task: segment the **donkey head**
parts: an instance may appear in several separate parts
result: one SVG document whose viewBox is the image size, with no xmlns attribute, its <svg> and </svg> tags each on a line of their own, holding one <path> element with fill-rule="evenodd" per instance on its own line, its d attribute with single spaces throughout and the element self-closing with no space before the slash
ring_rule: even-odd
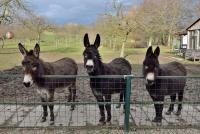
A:
<svg viewBox="0 0 200 134">
<path fill-rule="evenodd" d="M 101 58 L 98 51 L 98 47 L 100 46 L 100 35 L 98 34 L 97 33 L 96 38 L 94 44 L 90 44 L 87 32 L 84 37 L 84 43 L 85 49 L 83 53 L 84 59 L 84 65 L 87 70 L 88 73 L 91 73 L 95 71 L 99 66 L 99 62 L 101 62 Z"/>
<path fill-rule="evenodd" d="M 146 56 L 143 62 L 143 74 L 145 78 L 146 85 L 149 85 L 150 86 L 154 84 L 155 82 L 156 77 L 159 75 L 159 64 L 158 57 L 160 53 L 160 49 L 158 46 L 153 53 L 153 51 L 151 46 L 150 46 L 147 51 L 146 54 Z"/>
<path fill-rule="evenodd" d="M 18 46 L 20 51 L 23 56 L 24 57 L 22 61 L 22 65 L 24 70 L 24 78 L 23 83 L 26 87 L 30 87 L 34 82 L 34 81 L 38 74 L 39 62 L 39 58 L 40 48 L 39 44 L 36 44 L 34 50 L 27 51 L 21 43 L 19 43 Z"/>
</svg>

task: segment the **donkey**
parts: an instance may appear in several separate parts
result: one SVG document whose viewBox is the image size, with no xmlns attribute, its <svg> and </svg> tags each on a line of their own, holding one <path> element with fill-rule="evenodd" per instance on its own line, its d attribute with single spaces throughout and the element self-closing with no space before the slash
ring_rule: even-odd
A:
<svg viewBox="0 0 200 134">
<path fill-rule="evenodd" d="M 164 97 L 167 95 L 170 95 L 171 102 L 173 102 L 169 107 L 168 111 L 165 113 L 169 116 L 174 109 L 174 103 L 176 99 L 176 95 L 177 93 L 179 103 L 181 104 L 178 104 L 178 109 L 176 113 L 177 116 L 181 114 L 182 105 L 181 103 L 183 99 L 184 88 L 186 84 L 186 80 L 185 78 L 179 79 L 157 79 L 157 76 L 186 76 L 187 74 L 185 67 L 181 64 L 177 62 L 171 62 L 167 64 L 161 65 L 160 66 L 158 58 L 160 53 L 160 48 L 158 47 L 156 48 L 154 52 L 153 53 L 152 47 L 149 47 L 146 53 L 146 56 L 143 62 L 143 73 L 145 80 L 146 88 L 154 102 L 163 101 L 164 101 Z M 156 115 L 154 119 L 151 121 L 161 123 L 162 119 L 163 104 L 154 104 Z"/>
<path fill-rule="evenodd" d="M 54 96 L 55 88 L 66 87 L 70 88 L 69 89 L 69 94 L 68 99 L 69 103 L 71 101 L 75 102 L 76 92 L 76 78 L 70 78 L 63 79 L 53 78 L 43 78 L 40 76 L 45 75 L 77 75 L 78 69 L 77 65 L 73 59 L 68 58 L 64 58 L 57 61 L 51 63 L 42 61 L 39 57 L 40 52 L 40 48 L 39 44 L 36 44 L 34 50 L 27 51 L 21 43 L 18 44 L 20 51 L 24 58 L 23 59 L 22 64 L 24 71 L 24 78 L 23 82 L 24 86 L 28 88 L 29 87 L 34 83 L 39 87 L 38 92 L 40 96 L 42 102 L 53 102 L 54 98 Z M 53 103 L 49 105 L 50 115 L 50 125 L 54 125 L 54 116 L 53 107 L 54 109 Z M 43 114 L 41 122 L 45 122 L 48 115 L 46 103 L 42 105 L 43 109 Z M 71 110 L 74 110 L 75 105 L 71 105 Z"/>
<path fill-rule="evenodd" d="M 110 63 L 106 64 L 101 61 L 101 57 L 99 53 L 98 48 L 100 45 L 100 36 L 98 33 L 96 36 L 95 43 L 91 45 L 89 41 L 88 34 L 86 33 L 84 37 L 84 43 L 85 49 L 83 53 L 84 59 L 84 66 L 86 69 L 89 76 L 106 75 L 130 75 L 132 69 L 131 65 L 128 61 L 123 58 L 117 58 L 111 61 Z M 123 101 L 123 97 L 125 93 L 126 83 L 125 85 L 125 80 L 121 78 L 96 78 L 92 77 L 94 78 L 90 78 L 90 85 L 93 93 L 95 97 L 98 102 L 111 102 L 111 95 L 115 93 L 120 93 L 120 101 Z M 111 119 L 111 104 L 105 104 L 107 105 L 99 104 L 100 116 L 99 123 L 101 124 L 105 124 L 105 114 L 104 109 L 106 109 L 107 113 L 107 123 L 110 123 Z"/>
</svg>

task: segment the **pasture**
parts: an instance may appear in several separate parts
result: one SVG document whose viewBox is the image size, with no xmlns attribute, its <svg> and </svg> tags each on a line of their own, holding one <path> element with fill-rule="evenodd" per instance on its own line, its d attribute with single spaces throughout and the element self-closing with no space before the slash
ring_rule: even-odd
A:
<svg viewBox="0 0 200 134">
<path fill-rule="evenodd" d="M 50 62 L 65 57 L 75 58 L 77 63 L 83 63 L 83 59 L 82 55 L 84 47 L 83 46 L 83 35 L 71 36 L 64 37 L 62 36 L 55 35 L 54 33 L 46 32 L 44 35 L 43 39 L 40 44 L 41 50 L 41 56 L 43 60 Z M 5 43 L 5 47 L 0 49 L 0 70 L 3 70 L 10 69 L 16 66 L 20 66 L 22 57 L 19 52 L 18 45 L 19 42 L 22 42 L 28 50 L 29 49 L 33 48 L 36 42 L 35 40 L 30 41 L 25 39 L 22 40 L 18 39 L 13 39 L 11 40 L 6 40 Z M 167 63 L 171 61 L 178 61 L 186 65 L 191 72 L 191 73 L 196 75 L 200 74 L 197 68 L 198 68 L 199 64 L 199 62 L 194 62 L 180 58 L 180 57 L 169 52 L 171 51 L 169 47 L 161 46 L 161 54 L 160 60 L 161 64 L 163 63 Z M 142 64 L 145 55 L 146 49 L 147 48 L 126 48 L 125 51 L 125 55 L 128 55 L 127 58 L 132 64 L 136 65 L 136 67 Z M 108 47 L 109 42 L 105 42 L 104 39 L 101 44 L 103 45 L 99 48 L 103 61 L 108 62 L 115 58 L 119 57 L 120 53 L 120 49 L 116 50 L 114 50 Z"/>
</svg>

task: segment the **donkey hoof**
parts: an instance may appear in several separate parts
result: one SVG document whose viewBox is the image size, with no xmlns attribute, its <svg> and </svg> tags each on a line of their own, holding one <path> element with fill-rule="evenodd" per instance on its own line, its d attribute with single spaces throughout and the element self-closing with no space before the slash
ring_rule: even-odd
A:
<svg viewBox="0 0 200 134">
<path fill-rule="evenodd" d="M 46 122 L 46 118 L 43 117 L 40 122 Z"/>
<path fill-rule="evenodd" d="M 111 121 L 108 121 L 107 120 L 106 125 L 110 126 L 111 125 Z"/>
<path fill-rule="evenodd" d="M 54 125 L 54 121 L 50 121 L 49 125 Z"/>
<path fill-rule="evenodd" d="M 108 116 L 106 122 L 111 122 L 111 116 Z"/>
<path fill-rule="evenodd" d="M 75 108 L 75 106 L 73 104 L 70 109 L 72 112 Z"/>
<path fill-rule="evenodd" d="M 106 124 L 106 122 L 104 121 L 99 121 L 98 125 L 102 125 L 101 126 Z"/>
<path fill-rule="evenodd" d="M 102 116 L 99 121 L 99 125 L 104 125 L 105 123 L 105 118 L 106 117 Z"/>
<path fill-rule="evenodd" d="M 181 111 L 177 111 L 175 114 L 176 116 L 180 116 L 181 115 Z"/>
<path fill-rule="evenodd" d="M 121 106 L 121 104 L 118 104 L 116 107 L 118 110 Z"/>
<path fill-rule="evenodd" d="M 152 122 L 157 123 L 161 123 L 162 122 L 162 118 L 158 117 L 160 118 L 156 117 L 152 120 Z"/>
<path fill-rule="evenodd" d="M 168 115 L 171 115 L 171 111 L 168 111 L 164 114 Z"/>
</svg>

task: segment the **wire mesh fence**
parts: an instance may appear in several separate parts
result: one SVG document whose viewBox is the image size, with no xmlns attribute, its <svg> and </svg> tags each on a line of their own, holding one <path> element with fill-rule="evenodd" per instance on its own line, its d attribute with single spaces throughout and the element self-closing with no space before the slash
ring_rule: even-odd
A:
<svg viewBox="0 0 200 134">
<path fill-rule="evenodd" d="M 135 128 L 142 129 L 151 129 L 155 128 L 166 129 L 174 129 L 195 128 L 199 128 L 200 110 L 200 85 L 200 81 L 199 77 L 185 77 L 173 76 L 169 77 L 168 76 L 164 77 L 160 77 L 157 79 L 161 79 L 165 80 L 160 84 L 163 85 L 167 85 L 171 87 L 175 87 L 176 88 L 172 88 L 168 91 L 171 92 L 170 90 L 181 90 L 179 85 L 183 84 L 180 82 L 184 79 L 187 79 L 186 84 L 184 89 L 183 100 L 179 102 L 178 99 L 178 93 L 176 93 L 176 100 L 172 103 L 169 95 L 170 94 L 166 95 L 164 101 L 156 101 L 158 102 L 153 101 L 149 94 L 147 90 L 146 91 L 145 80 L 141 77 L 133 78 L 132 81 L 132 87 L 131 106 L 131 110 L 130 108 L 131 113 L 131 117 L 133 120 L 133 124 L 131 128 L 132 129 L 137 129 Z M 163 115 L 162 122 L 161 124 L 158 124 L 151 121 L 154 119 L 156 113 L 155 111 L 154 104 L 164 104 L 162 115 Z M 182 103 L 182 107 L 181 114 L 177 116 L 178 105 Z M 169 110 L 170 104 L 174 104 L 174 108 L 173 111 L 169 114 L 167 114 L 168 110 Z M 157 95 L 163 96 L 163 94 L 157 91 L 160 89 L 156 89 L 157 93 Z M 163 93 L 164 91 L 165 93 L 166 88 L 161 88 Z M 175 79 L 177 81 L 174 83 L 170 81 Z"/>
<path fill-rule="evenodd" d="M 176 100 L 174 103 L 175 107 L 173 112 L 169 115 L 165 114 L 168 110 L 171 100 L 168 94 L 163 101 L 154 102 L 147 91 L 143 77 L 125 76 L 98 76 L 97 78 L 104 79 L 103 84 L 107 85 L 111 84 L 113 86 L 113 90 L 119 90 L 121 89 L 115 85 L 118 83 L 125 83 L 126 87 L 124 92 L 126 95 L 122 102 L 120 102 L 120 94 L 112 94 L 111 102 L 98 102 L 95 97 L 90 87 L 90 76 L 76 76 L 76 97 L 75 102 L 69 102 L 69 95 L 70 93 L 67 87 L 55 89 L 54 98 L 54 102 L 41 102 L 41 97 L 37 90 L 38 86 L 33 86 L 29 88 L 25 88 L 22 83 L 23 75 L 9 75 L 3 74 L 0 78 L 0 128 L 8 129 L 17 128 L 23 130 L 28 129 L 47 132 L 48 130 L 54 130 L 50 132 L 81 130 L 86 131 L 96 130 L 100 132 L 110 130 L 121 132 L 126 131 L 137 132 L 134 130 L 143 130 L 141 131 L 152 129 L 152 130 L 159 129 L 168 129 L 165 131 L 174 130 L 179 131 L 179 129 L 193 128 L 195 132 L 199 133 L 200 121 L 200 77 L 160 77 L 157 79 L 168 79 L 168 82 L 164 81 L 161 85 L 179 85 L 182 78 L 187 79 L 183 97 L 181 114 L 178 117 L 175 113 L 177 110 L 177 105 L 180 103 Z M 101 125 L 99 124 L 100 114 L 98 104 L 111 104 L 111 124 Z M 54 112 L 55 120 L 54 125 L 50 125 L 50 112 L 48 108 L 48 114 L 46 122 L 41 122 L 43 115 L 43 111 L 42 104 L 50 105 L 54 104 Z M 154 104 L 162 104 L 163 102 L 164 106 L 162 113 L 163 116 L 162 123 L 156 123 L 152 122 L 155 116 L 155 111 Z M 46 76 L 43 78 L 47 79 L 51 78 L 51 83 L 64 84 L 70 79 L 70 76 Z M 170 79 L 177 79 L 176 83 L 169 83 Z M 75 110 L 70 110 L 72 104 L 75 105 Z M 107 112 L 105 107 L 105 120 L 107 117 Z M 122 107 L 118 108 L 120 103 Z M 125 110 L 123 106 L 125 103 Z M 183 133 L 187 131 L 181 131 Z"/>
</svg>

